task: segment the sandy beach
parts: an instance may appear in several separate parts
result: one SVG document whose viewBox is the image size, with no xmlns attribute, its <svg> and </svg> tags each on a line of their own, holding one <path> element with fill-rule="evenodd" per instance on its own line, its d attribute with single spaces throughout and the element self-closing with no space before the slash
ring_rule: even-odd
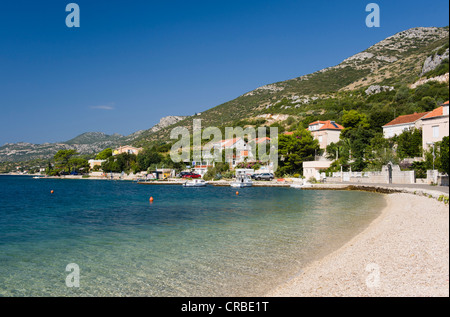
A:
<svg viewBox="0 0 450 317">
<path fill-rule="evenodd" d="M 388 204 L 379 217 L 375 220 L 362 232 L 336 251 L 313 263 L 290 280 L 268 293 L 268 297 L 372 297 L 434 297 L 449 296 L 449 206 L 432 198 L 404 193 L 385 195 Z"/>
</svg>

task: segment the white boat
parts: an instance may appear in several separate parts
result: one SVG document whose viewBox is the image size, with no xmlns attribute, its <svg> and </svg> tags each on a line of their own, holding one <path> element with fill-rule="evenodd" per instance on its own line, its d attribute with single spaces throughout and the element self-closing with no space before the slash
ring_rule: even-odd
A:
<svg viewBox="0 0 450 317">
<path fill-rule="evenodd" d="M 308 183 L 300 184 L 302 183 L 298 183 L 290 185 L 291 188 L 295 188 L 298 189 L 312 187 L 312 184 Z"/>
<path fill-rule="evenodd" d="M 253 184 L 253 182 L 249 176 L 245 175 L 240 175 L 242 176 L 237 177 L 235 181 L 231 182 L 230 186 L 232 187 L 236 187 L 240 188 L 245 187 L 251 187 Z"/>
<path fill-rule="evenodd" d="M 188 181 L 183 184 L 183 187 L 205 187 L 208 183 L 202 179 L 194 179 L 189 181 Z"/>
</svg>

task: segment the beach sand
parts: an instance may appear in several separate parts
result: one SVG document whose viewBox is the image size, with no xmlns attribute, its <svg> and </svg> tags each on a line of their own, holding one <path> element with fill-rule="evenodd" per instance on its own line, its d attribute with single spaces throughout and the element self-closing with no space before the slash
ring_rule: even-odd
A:
<svg viewBox="0 0 450 317">
<path fill-rule="evenodd" d="M 270 297 L 387 297 L 434 297 L 449 296 L 449 206 L 435 199 L 404 193 L 386 195 L 387 205 L 379 217 L 375 220 L 362 232 L 339 249 L 307 267 L 296 276 L 267 294 Z"/>
</svg>

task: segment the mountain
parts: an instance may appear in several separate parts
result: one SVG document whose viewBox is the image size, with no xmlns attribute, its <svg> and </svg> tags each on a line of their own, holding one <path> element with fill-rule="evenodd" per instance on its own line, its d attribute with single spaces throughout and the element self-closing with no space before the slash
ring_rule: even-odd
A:
<svg viewBox="0 0 450 317">
<path fill-rule="evenodd" d="M 35 144 L 20 142 L 22 143 L 8 143 L 0 147 L 0 161 L 12 161 L 24 161 L 34 159 L 47 159 L 52 157 L 58 151 L 64 149 L 74 149 L 81 154 L 90 154 L 97 153 L 105 148 L 119 146 L 124 142 L 125 137 L 116 134 L 112 135 L 108 135 L 98 132 L 91 132 L 87 133 L 84 133 L 70 140 L 63 142 L 53 143 Z"/>
<path fill-rule="evenodd" d="M 448 83 L 448 67 L 449 27 L 419 27 L 400 32 L 346 59 L 337 65 L 326 68 L 311 74 L 259 87 L 232 100 L 190 117 L 172 116 L 162 118 L 158 124 L 147 130 L 138 131 L 128 136 L 108 135 L 97 132 L 85 133 L 68 141 L 59 143 L 32 144 L 24 143 L 6 144 L 0 148 L 0 161 L 18 161 L 36 158 L 51 158 L 59 149 L 75 149 L 82 154 L 93 154 L 106 148 L 127 144 L 142 146 L 169 141 L 170 130 L 178 125 L 192 128 L 193 118 L 202 119 L 202 127 L 213 126 L 220 127 L 252 124 L 257 121 L 271 124 L 284 121 L 291 117 L 298 121 L 335 119 L 347 108 L 363 108 L 375 101 L 376 95 L 382 92 L 394 94 L 402 87 L 415 88 L 431 80 L 437 80 Z M 411 107 L 392 111 L 393 115 L 414 110 Z"/>
<path fill-rule="evenodd" d="M 0 162 L 10 162 L 25 161 L 35 159 L 47 159 L 52 158 L 57 151 L 64 149 L 74 149 L 81 154 L 94 154 L 99 152 L 108 147 L 112 148 L 132 143 L 135 139 L 139 137 L 143 131 L 138 131 L 128 136 L 124 136 L 117 134 L 108 135 L 101 132 L 87 132 L 80 135 L 67 141 L 54 143 L 34 144 L 22 142 L 18 143 L 7 143 L 0 147 Z M 169 116 L 161 119 L 159 123 L 148 130 L 150 131 L 158 131 L 181 120 L 187 118 L 179 116 Z"/>
<path fill-rule="evenodd" d="M 218 127 L 231 126 L 239 121 L 248 122 L 269 114 L 286 114 L 300 118 L 323 112 L 318 101 L 337 97 L 345 94 L 350 95 L 363 92 L 372 86 L 387 87 L 394 90 L 393 86 L 410 85 L 419 80 L 423 74 L 425 61 L 440 52 L 440 62 L 446 61 L 448 70 L 448 58 L 445 59 L 445 48 L 448 56 L 449 27 L 419 27 L 400 32 L 346 59 L 336 66 L 329 67 L 311 74 L 280 82 L 269 84 L 255 89 L 240 96 L 235 99 L 207 110 L 195 117 L 202 120 L 202 126 L 214 126 Z M 140 136 L 134 140 L 135 145 L 142 146 L 155 141 L 168 140 L 169 130 L 176 126 L 184 126 L 192 129 L 192 118 L 188 118 L 157 132 L 148 130 L 142 132 Z M 438 67 L 440 63 L 436 63 L 433 67 Z"/>
<path fill-rule="evenodd" d="M 118 134 L 108 135 L 104 133 L 100 132 L 88 132 L 80 135 L 74 138 L 62 143 L 72 145 L 83 144 L 87 145 L 105 142 L 106 143 L 110 142 L 113 143 L 124 139 L 124 136 Z"/>
</svg>

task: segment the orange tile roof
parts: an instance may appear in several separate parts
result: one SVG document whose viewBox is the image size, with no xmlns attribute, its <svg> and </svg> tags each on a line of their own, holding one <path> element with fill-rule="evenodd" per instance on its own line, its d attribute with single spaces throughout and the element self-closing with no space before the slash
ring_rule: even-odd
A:
<svg viewBox="0 0 450 317">
<path fill-rule="evenodd" d="M 322 124 L 324 124 L 328 121 L 316 121 L 311 123 L 308 125 Z"/>
<path fill-rule="evenodd" d="M 285 132 L 282 134 L 287 135 L 292 135 L 295 133 L 293 132 Z"/>
<path fill-rule="evenodd" d="M 336 123 L 337 122 L 326 121 L 326 123 L 318 130 L 343 130 L 344 128 L 343 126 Z"/>
<path fill-rule="evenodd" d="M 268 137 L 263 137 L 265 138 L 257 138 L 252 141 L 255 141 L 256 144 L 259 144 L 265 141 L 270 141 L 272 140 Z"/>
<path fill-rule="evenodd" d="M 309 126 L 319 124 L 324 124 L 317 130 L 314 131 L 327 130 L 343 130 L 344 128 L 343 126 L 335 122 L 333 122 L 330 120 L 326 121 L 317 121 L 310 124 L 309 125 Z M 309 129 L 310 128 L 306 129 L 309 130 Z"/>
<path fill-rule="evenodd" d="M 415 113 L 413 114 L 400 116 L 383 126 L 384 127 L 402 124 L 413 123 L 420 119 L 429 114 L 429 112 L 424 112 L 422 113 Z"/>
<path fill-rule="evenodd" d="M 444 105 L 449 105 L 449 101 L 447 101 L 442 104 Z"/>
<path fill-rule="evenodd" d="M 428 119 L 436 117 L 443 116 L 444 114 L 444 110 L 443 112 L 444 106 L 442 106 L 440 107 L 435 109 L 426 115 L 423 119 Z"/>
<path fill-rule="evenodd" d="M 232 146 L 241 139 L 239 138 L 232 138 L 234 139 L 229 139 L 223 140 L 216 145 L 223 147 L 228 147 Z"/>
</svg>

